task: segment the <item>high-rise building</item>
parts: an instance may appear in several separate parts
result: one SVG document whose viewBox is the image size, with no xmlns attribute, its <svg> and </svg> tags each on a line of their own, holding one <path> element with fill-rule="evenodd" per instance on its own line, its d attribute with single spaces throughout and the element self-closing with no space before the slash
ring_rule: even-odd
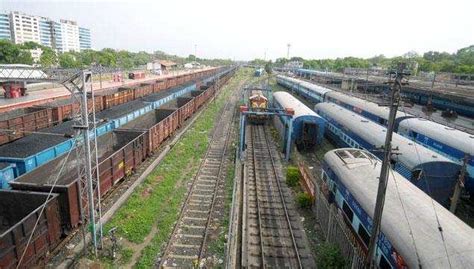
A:
<svg viewBox="0 0 474 269">
<path fill-rule="evenodd" d="M 91 37 L 90 30 L 86 28 L 79 27 L 79 36 L 80 50 L 91 49 Z"/>
<path fill-rule="evenodd" d="M 0 13 L 0 39 L 4 39 L 11 40 L 11 32 L 10 17 L 8 13 L 2 13 L 4 12 Z"/>
<path fill-rule="evenodd" d="M 41 17 L 39 22 L 40 36 L 40 41 L 41 45 L 42 45 L 53 48 L 53 31 L 52 26 L 53 28 L 53 23 L 50 19 L 43 17 Z"/>
<path fill-rule="evenodd" d="M 16 11 L 8 13 L 4 12 L 0 14 L 0 39 L 12 40 L 16 44 L 22 44 L 29 41 L 32 41 L 45 46 L 50 47 L 61 53 L 71 51 L 78 51 L 91 48 L 91 39 L 90 30 L 79 26 L 75 21 L 61 19 L 58 23 L 48 18 L 38 16 L 28 15 Z"/>
<path fill-rule="evenodd" d="M 10 15 L 10 21 L 12 33 L 13 40 L 15 44 L 22 44 L 26 42 L 32 41 L 33 42 L 40 43 L 40 32 L 39 25 L 40 17 L 34 16 L 29 15 L 18 12 L 12 12 Z"/>
<path fill-rule="evenodd" d="M 79 40 L 79 28 L 76 22 L 68 20 L 60 20 L 62 37 L 62 51 L 59 52 L 80 51 Z"/>
<path fill-rule="evenodd" d="M 52 48 L 59 52 L 63 52 L 62 30 L 61 24 L 57 22 L 52 22 L 53 39 L 51 40 L 53 41 Z"/>
</svg>

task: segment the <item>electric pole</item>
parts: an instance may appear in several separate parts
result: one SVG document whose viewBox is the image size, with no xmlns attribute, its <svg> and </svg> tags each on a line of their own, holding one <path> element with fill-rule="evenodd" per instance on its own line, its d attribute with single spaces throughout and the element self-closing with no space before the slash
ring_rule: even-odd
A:
<svg viewBox="0 0 474 269">
<path fill-rule="evenodd" d="M 392 85 L 390 105 L 390 110 L 387 131 L 384 147 L 384 157 L 382 161 L 382 166 L 379 179 L 379 183 L 373 220 L 373 225 L 368 250 L 367 262 L 370 266 L 370 268 L 376 268 L 376 255 L 377 241 L 379 236 L 386 191 L 390 169 L 390 165 L 392 150 L 392 146 L 391 142 L 394 128 L 395 119 L 400 100 L 400 94 L 403 76 L 409 75 L 408 73 L 404 73 L 405 64 L 399 64 L 398 69 L 389 73 L 389 81 Z M 393 77 L 395 81 L 391 81 Z"/>
</svg>

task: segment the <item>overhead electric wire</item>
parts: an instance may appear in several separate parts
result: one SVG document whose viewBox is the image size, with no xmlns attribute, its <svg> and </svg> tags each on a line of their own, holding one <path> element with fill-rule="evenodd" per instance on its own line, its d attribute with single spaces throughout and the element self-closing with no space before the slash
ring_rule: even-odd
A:
<svg viewBox="0 0 474 269">
<path fill-rule="evenodd" d="M 66 164 L 71 152 L 73 151 L 75 143 L 76 143 L 76 139 L 74 138 L 71 149 L 67 152 L 66 158 L 63 159 L 60 170 L 59 171 L 56 178 L 53 183 L 46 199 L 42 206 L 40 213 L 37 219 L 29 237 L 27 243 L 19 260 L 16 269 L 20 268 L 20 266 L 31 242 L 33 236 L 38 225 L 42 215 L 47 205 L 55 187 Z"/>
<path fill-rule="evenodd" d="M 437 211 L 434 203 L 434 199 L 432 198 L 432 194 L 430 186 L 430 182 L 426 179 L 426 183 L 431 204 L 432 207 L 434 212 L 437 224 L 440 235 L 443 242 L 443 245 L 446 255 L 449 266 L 449 268 L 453 268 L 452 267 L 445 239 L 443 233 L 443 229 L 439 220 L 438 212 Z M 419 163 L 422 163 L 420 154 L 418 150 L 417 145 L 418 144 L 416 141 L 412 141 L 415 143 L 413 143 L 415 150 L 416 155 L 418 159 Z M 426 175 L 423 165 L 421 167 L 421 176 Z M 406 114 L 406 112 L 405 112 L 402 107 L 402 112 Z M 410 129 L 409 122 L 407 122 L 408 126 Z"/>
</svg>

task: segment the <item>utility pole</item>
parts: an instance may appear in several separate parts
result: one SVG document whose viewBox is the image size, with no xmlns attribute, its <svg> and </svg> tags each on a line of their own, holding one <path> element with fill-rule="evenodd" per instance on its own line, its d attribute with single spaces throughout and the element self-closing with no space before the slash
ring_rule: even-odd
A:
<svg viewBox="0 0 474 269">
<path fill-rule="evenodd" d="M 371 268 L 376 268 L 376 255 L 377 241 L 379 236 L 386 191 L 390 169 L 390 165 L 392 150 L 392 146 L 391 142 L 394 128 L 395 119 L 400 100 L 400 94 L 403 76 L 407 75 L 404 71 L 406 64 L 400 64 L 397 71 L 389 72 L 390 78 L 395 77 L 394 82 L 390 79 L 389 83 L 393 83 L 392 88 L 391 95 L 389 119 L 388 124 L 384 147 L 384 157 L 382 161 L 382 166 L 380 175 L 375 208 L 373 219 L 373 225 L 368 249 L 367 264 L 369 264 Z"/>
<path fill-rule="evenodd" d="M 287 58 L 289 61 L 290 57 L 290 49 L 291 45 L 289 42 L 287 45 Z"/>
</svg>

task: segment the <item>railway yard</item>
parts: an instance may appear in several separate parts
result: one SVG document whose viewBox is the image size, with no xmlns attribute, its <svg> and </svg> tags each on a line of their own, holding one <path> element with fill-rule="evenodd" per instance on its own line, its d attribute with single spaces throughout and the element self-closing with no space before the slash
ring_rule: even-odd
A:
<svg viewBox="0 0 474 269">
<path fill-rule="evenodd" d="M 369 96 L 362 77 L 354 76 L 361 86 L 348 91 L 341 86 L 347 76 L 324 74 L 305 69 L 275 70 L 270 75 L 266 69 L 233 65 L 198 69 L 119 83 L 87 84 L 87 74 L 81 73 L 83 89 L 70 94 L 67 85 L 48 91 L 38 89 L 26 99 L 0 100 L 0 268 L 357 268 L 366 268 L 371 261 L 376 268 L 474 268 L 474 165 L 473 106 L 458 106 L 457 119 L 447 119 L 440 111 L 453 108 L 440 85 L 431 97 L 438 112 L 425 113 L 426 102 L 424 94 L 411 89 L 404 92 L 414 103 L 409 107 L 402 107 L 392 119 L 389 108 L 379 105 L 386 100 L 381 92 Z M 383 165 L 385 136 L 392 123 L 394 127 L 390 145 L 394 148 L 389 161 L 386 202 L 378 236 L 371 242 L 378 198 L 377 188 Z M 426 88 L 426 82 L 415 81 L 410 87 Z M 464 85 L 458 90 L 471 95 L 470 85 Z M 371 77 L 371 82 L 380 84 L 379 78 Z M 372 260 L 369 256 L 371 246 L 375 249 Z"/>
</svg>

